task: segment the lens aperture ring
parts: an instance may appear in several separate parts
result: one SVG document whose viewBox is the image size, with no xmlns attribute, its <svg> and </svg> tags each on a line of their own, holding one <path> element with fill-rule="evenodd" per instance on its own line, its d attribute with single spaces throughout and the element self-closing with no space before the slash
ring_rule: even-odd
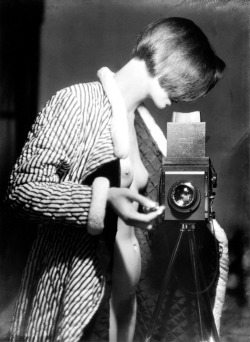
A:
<svg viewBox="0 0 250 342">
<path fill-rule="evenodd" d="M 179 212 L 184 213 L 188 213 L 193 211 L 196 209 L 200 202 L 200 191 L 198 187 L 194 185 L 191 181 L 187 180 L 180 180 L 172 185 L 168 193 L 168 201 L 171 208 Z"/>
</svg>

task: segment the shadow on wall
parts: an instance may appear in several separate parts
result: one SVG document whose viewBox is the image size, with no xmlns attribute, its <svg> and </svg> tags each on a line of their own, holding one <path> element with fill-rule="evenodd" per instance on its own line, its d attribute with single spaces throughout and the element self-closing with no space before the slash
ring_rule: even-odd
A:
<svg viewBox="0 0 250 342">
<path fill-rule="evenodd" d="M 22 1 L 16 0 L 0 0 L 0 7 L 0 123 L 0 156 L 1 160 L 0 169 L 0 280 L 0 339 L 4 336 L 7 332 L 13 309 L 13 300 L 20 282 L 20 278 L 29 249 L 35 233 L 26 222 L 21 222 L 10 217 L 5 213 L 2 203 L 10 171 L 27 135 L 29 129 L 37 111 L 40 44 L 40 30 L 43 18 L 44 6 L 44 0 L 26 0 Z"/>
<path fill-rule="evenodd" d="M 248 246 L 249 242 L 249 238 L 244 231 L 238 228 L 232 237 L 229 241 L 230 258 L 229 273 L 229 279 L 227 287 L 227 291 L 228 295 L 234 298 L 238 306 L 244 306 L 248 303 L 247 292 L 248 283 L 250 261 L 249 260 L 249 251 Z"/>
<path fill-rule="evenodd" d="M 249 227 L 243 227 L 236 224 L 232 228 L 232 233 L 229 237 L 229 274 L 224 312 L 222 316 L 221 328 L 222 342 L 228 342 L 241 341 L 239 342 L 249 341 L 249 325 L 250 313 L 249 309 L 250 299 L 250 247 L 249 249 L 250 240 Z M 240 169 L 243 178 L 239 179 L 237 192 L 230 192 L 229 200 L 239 203 L 242 209 L 240 213 L 236 213 L 235 222 L 248 222 L 250 218 L 249 205 L 249 159 L 250 137 L 250 132 L 247 131 L 239 140 L 234 149 L 231 159 L 230 169 L 232 174 L 232 178 L 236 179 Z M 244 185 L 244 191 L 241 189 Z"/>
<path fill-rule="evenodd" d="M 245 342 L 249 341 L 249 325 L 250 313 L 249 309 L 250 293 L 249 291 L 250 287 L 250 260 L 249 239 L 249 235 L 240 227 L 235 227 L 234 232 L 229 241 L 229 275 L 227 287 L 226 298 L 221 321 L 221 342 L 233 342 L 237 341 L 241 342 Z"/>
<path fill-rule="evenodd" d="M 240 213 L 235 210 L 235 215 L 236 217 L 235 222 L 237 222 L 237 218 L 241 222 L 249 222 L 250 218 L 250 195 L 249 197 L 250 189 L 250 176 L 249 172 L 250 168 L 250 129 L 247 128 L 246 132 L 241 136 L 232 151 L 231 157 L 231 161 L 229 165 L 230 176 L 229 183 L 233 181 L 237 184 L 237 188 L 231 188 L 229 192 L 228 191 L 229 196 L 228 201 L 232 201 L 238 204 L 241 209 Z M 249 232 L 249 226 L 242 228 Z"/>
</svg>

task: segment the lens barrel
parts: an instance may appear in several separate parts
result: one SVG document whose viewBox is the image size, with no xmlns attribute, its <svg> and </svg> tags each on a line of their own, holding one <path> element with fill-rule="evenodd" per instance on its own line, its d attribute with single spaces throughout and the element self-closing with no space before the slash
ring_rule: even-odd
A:
<svg viewBox="0 0 250 342">
<path fill-rule="evenodd" d="M 191 181 L 187 180 L 180 180 L 172 185 L 168 193 L 168 199 L 169 205 L 172 209 L 177 211 L 181 213 L 189 213 L 195 210 L 199 204 L 200 202 L 200 191 L 198 187 L 194 185 Z"/>
</svg>

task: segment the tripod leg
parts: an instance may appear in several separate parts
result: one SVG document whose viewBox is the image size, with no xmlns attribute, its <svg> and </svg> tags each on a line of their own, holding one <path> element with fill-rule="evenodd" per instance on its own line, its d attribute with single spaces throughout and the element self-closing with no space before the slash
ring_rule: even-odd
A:
<svg viewBox="0 0 250 342">
<path fill-rule="evenodd" d="M 204 336 L 202 320 L 201 308 L 200 295 L 200 283 L 198 273 L 197 257 L 195 249 L 194 227 L 195 226 L 191 225 L 188 230 L 189 245 L 193 274 L 194 278 L 196 295 L 196 305 L 198 317 L 200 336 L 201 341 L 204 341 Z"/>
<path fill-rule="evenodd" d="M 214 317 L 213 315 L 211 302 L 208 290 L 202 293 L 205 306 L 206 313 L 208 317 L 211 326 L 210 326 L 213 336 L 215 342 L 220 342 L 220 340 L 217 329 L 215 324 Z M 194 253 L 196 261 L 198 260 L 198 269 L 200 273 L 202 288 L 206 290 L 207 286 L 202 266 L 198 250 L 194 233 L 194 231 L 191 232 L 192 236 L 193 243 L 194 249 Z"/>
<path fill-rule="evenodd" d="M 218 333 L 214 318 L 211 301 L 208 290 L 203 293 L 203 297 L 205 304 L 206 313 L 208 317 L 209 321 L 211 325 L 211 329 L 214 339 L 215 342 L 220 342 L 219 334 Z M 203 270 L 200 258 L 199 259 L 199 264 L 198 264 L 201 277 L 201 280 L 203 288 L 207 288 L 207 286 Z M 198 249 L 197 251 L 197 255 L 199 256 Z"/>
<path fill-rule="evenodd" d="M 182 227 L 180 230 L 178 238 L 174 249 L 172 253 L 170 261 L 165 274 L 161 289 L 156 304 L 150 324 L 150 326 L 148 332 L 146 336 L 145 342 L 150 342 L 156 323 L 157 319 L 159 315 L 164 298 L 167 287 L 169 283 L 170 278 L 179 248 L 182 237 L 183 234 L 186 229 L 185 225 L 182 225 Z"/>
</svg>

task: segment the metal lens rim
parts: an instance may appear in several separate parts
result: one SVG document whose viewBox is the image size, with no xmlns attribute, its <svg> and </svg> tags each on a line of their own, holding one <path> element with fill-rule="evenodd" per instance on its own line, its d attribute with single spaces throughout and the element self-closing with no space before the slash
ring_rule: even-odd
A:
<svg viewBox="0 0 250 342">
<path fill-rule="evenodd" d="M 169 190 L 168 195 L 168 201 L 171 208 L 174 209 L 179 212 L 184 213 L 188 213 L 193 211 L 196 209 L 200 202 L 200 189 L 189 180 L 181 180 L 179 181 L 174 183 Z M 192 190 L 194 196 L 193 197 L 193 201 L 192 199 L 191 203 L 184 207 L 178 206 L 173 198 L 173 193 L 175 192 L 176 188 L 180 186 L 181 185 L 186 186 Z"/>
</svg>

